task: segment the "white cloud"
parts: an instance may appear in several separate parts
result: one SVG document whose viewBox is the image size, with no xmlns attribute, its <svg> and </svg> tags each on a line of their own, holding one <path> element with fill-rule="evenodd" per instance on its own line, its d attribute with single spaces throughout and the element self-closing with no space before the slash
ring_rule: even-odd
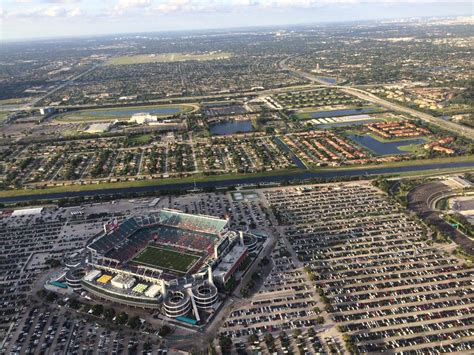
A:
<svg viewBox="0 0 474 355">
<path fill-rule="evenodd" d="M 26 9 L 9 12 L 3 15 L 3 17 L 20 18 L 29 18 L 42 17 L 57 18 L 61 17 L 65 18 L 69 18 L 81 16 L 84 14 L 83 10 L 79 7 L 70 8 L 56 5 L 51 6 L 44 6 L 34 7 Z"/>
<path fill-rule="evenodd" d="M 152 0 L 119 0 L 115 7 L 114 8 L 114 12 L 118 14 L 122 14 L 128 10 L 142 8 L 147 8 L 152 4 Z"/>
<path fill-rule="evenodd" d="M 167 0 L 156 4 L 153 8 L 153 10 L 161 13 L 182 12 L 206 12 L 219 9 L 223 9 L 223 5 L 219 2 L 212 0 L 207 1 L 185 0 Z"/>
<path fill-rule="evenodd" d="M 0 17 L 14 17 L 18 18 L 39 16 L 52 17 L 76 17 L 80 16 L 117 18 L 130 15 L 165 14 L 185 12 L 196 14 L 210 12 L 222 12 L 237 11 L 243 13 L 253 11 L 275 9 L 288 9 L 293 8 L 308 9 L 320 7 L 329 7 L 333 5 L 382 4 L 425 4 L 446 3 L 450 0 L 12 0 L 4 3 L 3 8 L 0 12 Z M 469 3 L 469 0 L 452 0 L 453 3 Z"/>
</svg>

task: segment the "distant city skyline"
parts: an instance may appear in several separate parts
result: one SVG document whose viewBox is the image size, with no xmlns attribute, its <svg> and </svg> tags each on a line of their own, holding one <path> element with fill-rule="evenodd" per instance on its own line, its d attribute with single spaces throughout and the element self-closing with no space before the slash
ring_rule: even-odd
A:
<svg viewBox="0 0 474 355">
<path fill-rule="evenodd" d="M 59 37 L 68 37 L 143 32 L 193 30 L 245 27 L 291 25 L 370 20 L 382 20 L 413 17 L 472 16 L 472 1 L 404 0 L 227 0 L 98 0 L 4 0 L 0 6 L 0 40 L 14 40 Z"/>
</svg>

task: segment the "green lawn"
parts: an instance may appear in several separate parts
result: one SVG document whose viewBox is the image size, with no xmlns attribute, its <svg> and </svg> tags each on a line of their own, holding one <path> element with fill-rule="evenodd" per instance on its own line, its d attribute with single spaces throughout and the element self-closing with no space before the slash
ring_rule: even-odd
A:
<svg viewBox="0 0 474 355">
<path fill-rule="evenodd" d="M 312 117 L 312 114 L 318 112 L 322 112 L 342 110 L 355 109 L 364 109 L 366 108 L 377 109 L 370 113 L 371 114 L 382 113 L 386 111 L 385 109 L 377 107 L 371 106 L 358 107 L 354 106 L 350 106 L 342 108 L 327 109 L 317 108 L 304 108 L 298 111 L 295 115 L 297 119 L 304 120 L 314 119 L 316 117 Z M 336 117 L 356 115 L 359 113 L 352 113 L 350 114 L 341 114 Z M 333 118 L 331 117 L 317 117 L 320 118 Z"/>
<path fill-rule="evenodd" d="M 182 273 L 186 273 L 188 270 L 200 257 L 195 255 L 185 253 L 163 248 L 149 246 L 141 252 L 130 261 L 134 263 L 178 272 Z"/>
<path fill-rule="evenodd" d="M 106 62 L 106 65 L 124 65 L 141 64 L 163 62 L 170 62 L 193 61 L 204 61 L 226 59 L 230 58 L 232 54 L 228 52 L 214 52 L 210 53 L 173 53 L 155 54 L 133 55 L 129 55 L 112 58 Z"/>
<path fill-rule="evenodd" d="M 144 135 L 139 135 L 131 136 L 130 139 L 131 143 L 135 144 L 136 145 L 142 145 L 149 144 L 153 139 L 153 135 L 151 134 L 142 134 Z"/>
<path fill-rule="evenodd" d="M 32 100 L 32 97 L 27 97 L 25 98 L 16 98 L 6 99 L 0 100 L 0 105 L 9 105 L 22 104 Z"/>
<path fill-rule="evenodd" d="M 2 121 L 6 119 L 10 112 L 8 111 L 0 111 L 0 121 Z"/>
<path fill-rule="evenodd" d="M 408 144 L 410 145 L 399 146 L 398 148 L 399 150 L 407 152 L 414 155 L 426 155 L 427 151 L 424 149 L 423 144 Z"/>
</svg>

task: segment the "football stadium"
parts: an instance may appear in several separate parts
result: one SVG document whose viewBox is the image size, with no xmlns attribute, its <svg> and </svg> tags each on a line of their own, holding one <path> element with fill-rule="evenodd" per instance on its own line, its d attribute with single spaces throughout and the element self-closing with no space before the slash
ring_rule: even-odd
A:
<svg viewBox="0 0 474 355">
<path fill-rule="evenodd" d="M 227 220 L 205 215 L 193 215 L 170 209 L 162 209 L 157 214 L 129 218 L 120 223 L 113 221 L 104 226 L 104 230 L 91 241 L 87 247 L 88 256 L 86 270 L 80 284 L 85 290 L 97 297 L 130 306 L 155 309 L 162 308 L 165 315 L 192 325 L 200 323 L 203 312 L 213 312 L 219 303 L 218 287 L 223 286 L 231 278 L 248 254 L 248 249 L 244 242 L 243 234 L 229 229 Z"/>
</svg>

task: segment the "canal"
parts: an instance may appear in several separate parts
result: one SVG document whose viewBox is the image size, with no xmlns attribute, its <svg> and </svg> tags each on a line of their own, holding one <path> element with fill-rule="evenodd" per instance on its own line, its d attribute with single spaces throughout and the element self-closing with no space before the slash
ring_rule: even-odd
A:
<svg viewBox="0 0 474 355">
<path fill-rule="evenodd" d="M 0 203 L 7 203 L 38 200 L 45 199 L 49 200 L 54 199 L 68 198 L 128 193 L 140 193 L 157 191 L 176 190 L 189 190 L 194 188 L 231 187 L 243 184 L 274 183 L 282 183 L 290 181 L 303 181 L 316 178 L 327 179 L 342 177 L 350 177 L 374 175 L 387 174 L 392 174 L 432 170 L 460 168 L 474 168 L 474 159 L 473 161 L 453 162 L 413 165 L 398 167 L 388 167 L 372 168 L 352 170 L 337 170 L 313 172 L 311 171 L 304 171 L 279 175 L 248 177 L 217 181 L 205 181 L 193 183 L 191 182 L 166 184 L 150 186 L 142 186 L 82 191 L 75 191 L 6 197 L 0 198 Z"/>
</svg>

